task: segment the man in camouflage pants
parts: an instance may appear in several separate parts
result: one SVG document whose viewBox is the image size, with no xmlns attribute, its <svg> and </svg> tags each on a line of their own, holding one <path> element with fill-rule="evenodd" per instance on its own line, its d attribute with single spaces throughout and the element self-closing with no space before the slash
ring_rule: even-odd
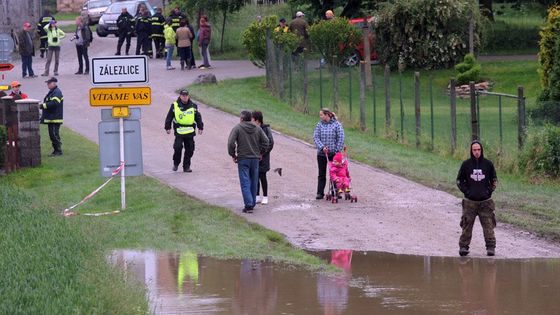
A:
<svg viewBox="0 0 560 315">
<path fill-rule="evenodd" d="M 464 196 L 462 203 L 463 210 L 460 225 L 462 229 L 462 234 L 459 241 L 459 252 L 460 256 L 465 256 L 469 254 L 469 247 L 472 236 L 472 231 L 476 216 L 478 216 L 482 227 L 486 245 L 487 256 L 495 256 L 495 251 L 496 241 L 494 231 L 496 224 L 495 213 L 495 205 L 491 197 L 492 193 L 495 189 L 497 184 L 497 178 L 495 169 L 491 161 L 484 158 L 482 144 L 476 140 L 471 143 L 470 158 L 464 161 L 462 164 L 457 177 L 457 186 L 463 192 Z"/>
</svg>

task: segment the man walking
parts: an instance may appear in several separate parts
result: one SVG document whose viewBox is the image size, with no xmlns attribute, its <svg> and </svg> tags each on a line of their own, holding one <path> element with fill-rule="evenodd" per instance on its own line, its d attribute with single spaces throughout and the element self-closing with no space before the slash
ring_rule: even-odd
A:
<svg viewBox="0 0 560 315">
<path fill-rule="evenodd" d="M 30 78 L 38 77 L 34 73 L 32 66 L 32 58 L 35 54 L 33 39 L 30 30 L 32 25 L 28 22 L 25 22 L 22 31 L 19 32 L 18 37 L 18 49 L 21 57 L 22 63 L 22 77 L 26 78 L 28 74 Z"/>
<path fill-rule="evenodd" d="M 252 213 L 256 202 L 256 196 L 258 184 L 259 172 L 259 161 L 261 157 L 267 150 L 269 143 L 267 136 L 261 128 L 251 122 L 251 112 L 247 111 L 242 111 L 240 115 L 240 123 L 231 130 L 228 140 L 228 153 L 237 164 L 241 190 L 244 202 L 243 213 Z"/>
<path fill-rule="evenodd" d="M 81 16 L 77 16 L 76 19 L 76 30 L 73 39 L 75 41 L 79 67 L 78 71 L 75 73 L 76 75 L 85 74 L 89 74 L 89 65 L 88 48 L 92 40 L 92 33 L 88 25 L 85 25 Z M 85 72 L 84 69 L 84 61 L 85 63 Z"/>
<path fill-rule="evenodd" d="M 165 42 L 164 31 L 165 19 L 162 13 L 162 9 L 158 7 L 155 14 L 151 18 L 151 37 L 154 43 L 155 48 L 155 52 L 156 58 L 162 58 L 164 55 L 164 50 Z"/>
<path fill-rule="evenodd" d="M 133 26 L 134 17 L 128 12 L 126 7 L 123 7 L 119 16 L 117 20 L 118 34 L 118 38 L 117 51 L 115 55 L 121 55 L 121 49 L 124 42 L 126 40 L 125 54 L 129 56 Z"/>
<path fill-rule="evenodd" d="M 175 134 L 173 161 L 173 171 L 177 171 L 181 161 L 181 154 L 184 146 L 183 171 L 188 173 L 192 172 L 191 167 L 191 159 L 194 153 L 195 147 L 195 143 L 194 138 L 196 134 L 196 130 L 198 127 L 198 135 L 202 134 L 204 126 L 200 113 L 196 104 L 190 98 L 188 90 L 182 90 L 177 100 L 171 105 L 165 121 L 165 129 L 168 135 L 171 131 L 171 124 L 173 121 L 174 136 Z"/>
<path fill-rule="evenodd" d="M 460 256 L 465 256 L 469 254 L 469 247 L 472 236 L 472 231 L 476 216 L 478 216 L 482 227 L 486 245 L 487 256 L 495 256 L 495 251 L 496 241 L 494 233 L 494 228 L 496 225 L 495 212 L 495 205 L 492 199 L 492 192 L 496 189 L 497 181 L 496 172 L 492 162 L 484 157 L 482 144 L 476 140 L 471 143 L 470 158 L 464 161 L 461 166 L 457 178 L 457 185 L 465 197 L 462 201 L 462 206 L 463 210 L 460 225 L 462 229 L 462 234 L 459 241 L 459 252 Z"/>
<path fill-rule="evenodd" d="M 45 97 L 43 102 L 41 105 L 42 112 L 41 123 L 47 124 L 50 139 L 52 143 L 53 151 L 51 156 L 58 156 L 62 155 L 61 142 L 59 131 L 60 127 L 63 122 L 63 96 L 61 91 L 57 85 L 58 80 L 54 77 L 52 77 L 46 81 L 49 91 Z"/>
</svg>

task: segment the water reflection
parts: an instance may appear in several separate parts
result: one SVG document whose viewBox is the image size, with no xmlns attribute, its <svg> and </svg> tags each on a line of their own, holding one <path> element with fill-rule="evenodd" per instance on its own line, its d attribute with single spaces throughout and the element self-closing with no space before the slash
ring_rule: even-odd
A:
<svg viewBox="0 0 560 315">
<path fill-rule="evenodd" d="M 336 250 L 313 253 L 343 270 L 338 274 L 312 273 L 292 266 L 280 265 L 265 261 L 241 260 L 220 260 L 199 256 L 191 252 L 177 253 L 123 250 L 113 252 L 109 259 L 124 270 L 130 277 L 145 283 L 151 307 L 154 314 L 364 314 L 560 314 L 560 259 L 546 259 L 507 260 L 406 256 L 381 253 L 355 252 L 348 250 Z"/>
</svg>

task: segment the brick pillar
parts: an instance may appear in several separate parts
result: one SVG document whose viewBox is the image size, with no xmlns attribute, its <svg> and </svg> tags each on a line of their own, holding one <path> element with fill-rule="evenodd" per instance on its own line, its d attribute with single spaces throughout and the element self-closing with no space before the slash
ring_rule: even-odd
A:
<svg viewBox="0 0 560 315">
<path fill-rule="evenodd" d="M 41 147 L 39 123 L 40 123 L 39 108 L 40 100 L 30 99 L 15 100 L 18 118 L 18 142 L 20 167 L 33 167 L 41 165 Z"/>
</svg>

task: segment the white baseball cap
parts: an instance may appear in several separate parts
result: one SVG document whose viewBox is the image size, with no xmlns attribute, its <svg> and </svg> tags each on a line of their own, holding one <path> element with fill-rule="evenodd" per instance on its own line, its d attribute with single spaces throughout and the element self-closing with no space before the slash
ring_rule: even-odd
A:
<svg viewBox="0 0 560 315">
<path fill-rule="evenodd" d="M 297 17 L 305 16 L 305 15 L 302 11 L 298 11 L 296 14 L 296 18 Z"/>
</svg>

